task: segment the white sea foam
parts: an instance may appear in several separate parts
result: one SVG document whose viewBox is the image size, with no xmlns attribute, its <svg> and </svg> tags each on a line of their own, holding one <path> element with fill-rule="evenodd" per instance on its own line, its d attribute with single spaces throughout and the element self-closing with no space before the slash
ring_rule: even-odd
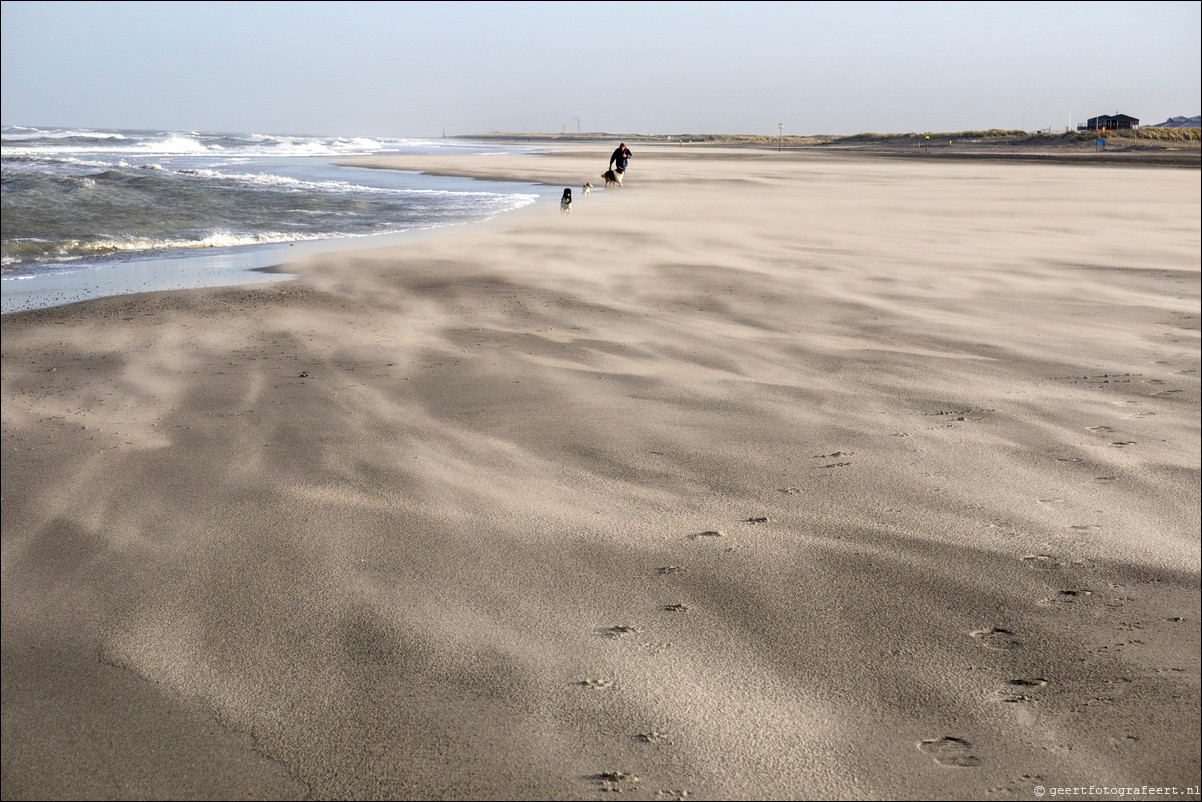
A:
<svg viewBox="0 0 1202 802">
<path fill-rule="evenodd" d="M 351 193 L 378 194 L 416 197 L 421 196 L 442 197 L 483 198 L 502 197 L 499 193 L 482 191 L 376 187 L 337 181 L 318 181 L 298 179 L 269 173 L 248 173 L 226 172 L 208 169 L 190 169 L 179 172 L 203 178 L 237 181 L 254 186 L 338 193 Z"/>
<path fill-rule="evenodd" d="M 151 140 L 136 142 L 126 139 L 120 140 L 124 143 L 118 148 L 104 140 L 93 143 L 74 143 L 54 144 L 42 142 L 35 145 L 23 147 L 5 147 L 5 156 L 35 157 L 40 156 L 96 155 L 110 153 L 134 156 L 140 155 L 175 156 L 195 155 L 210 152 L 210 148 L 196 140 L 180 136 L 173 136 L 166 140 L 158 141 Z"/>
<path fill-rule="evenodd" d="M 45 129 L 10 126 L 4 129 L 2 138 L 23 140 L 32 139 L 86 139 L 109 140 L 125 140 L 126 136 L 118 132 L 112 131 L 79 130 L 63 129 Z"/>
</svg>

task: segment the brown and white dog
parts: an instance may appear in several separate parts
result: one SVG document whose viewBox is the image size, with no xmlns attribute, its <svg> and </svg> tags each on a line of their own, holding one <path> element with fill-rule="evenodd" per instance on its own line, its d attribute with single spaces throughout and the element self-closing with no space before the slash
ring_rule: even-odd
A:
<svg viewBox="0 0 1202 802">
<path fill-rule="evenodd" d="M 606 189 L 607 188 L 612 185 L 622 186 L 622 173 L 612 170 L 608 170 L 601 175 L 605 182 Z"/>
<path fill-rule="evenodd" d="M 582 197 L 589 197 L 591 193 L 591 189 L 593 185 L 589 182 L 586 182 L 582 188 Z"/>
</svg>

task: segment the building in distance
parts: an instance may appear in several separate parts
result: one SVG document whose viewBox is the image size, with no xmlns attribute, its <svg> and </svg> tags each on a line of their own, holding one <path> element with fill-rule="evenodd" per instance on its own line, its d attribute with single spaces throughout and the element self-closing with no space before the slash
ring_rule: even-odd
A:
<svg viewBox="0 0 1202 802">
<path fill-rule="evenodd" d="M 1116 113 L 1115 115 L 1102 115 L 1091 118 L 1078 126 L 1078 130 L 1087 131 L 1106 131 L 1135 129 L 1139 127 L 1139 120 L 1128 115 Z"/>
</svg>

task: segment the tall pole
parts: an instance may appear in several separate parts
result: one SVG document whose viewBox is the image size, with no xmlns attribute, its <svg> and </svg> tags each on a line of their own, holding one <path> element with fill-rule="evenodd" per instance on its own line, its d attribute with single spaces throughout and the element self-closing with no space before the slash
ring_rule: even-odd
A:
<svg viewBox="0 0 1202 802">
<path fill-rule="evenodd" d="M 781 144 L 783 136 L 783 122 L 778 124 L 778 153 L 781 152 Z"/>
</svg>

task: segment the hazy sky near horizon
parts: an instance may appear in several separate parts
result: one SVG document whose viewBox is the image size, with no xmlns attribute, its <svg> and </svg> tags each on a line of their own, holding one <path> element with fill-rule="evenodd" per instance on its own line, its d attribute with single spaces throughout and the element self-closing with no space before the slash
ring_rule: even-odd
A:
<svg viewBox="0 0 1202 802">
<path fill-rule="evenodd" d="M 0 122 L 10 125 L 415 137 L 493 132 L 730 133 L 785 134 L 950 131 L 993 128 L 1060 129 L 1097 114 L 1122 112 L 1149 124 L 1202 111 L 1202 2 L 727 2 L 620 3 L 564 2 L 11 2 L 2 2 Z"/>
</svg>

